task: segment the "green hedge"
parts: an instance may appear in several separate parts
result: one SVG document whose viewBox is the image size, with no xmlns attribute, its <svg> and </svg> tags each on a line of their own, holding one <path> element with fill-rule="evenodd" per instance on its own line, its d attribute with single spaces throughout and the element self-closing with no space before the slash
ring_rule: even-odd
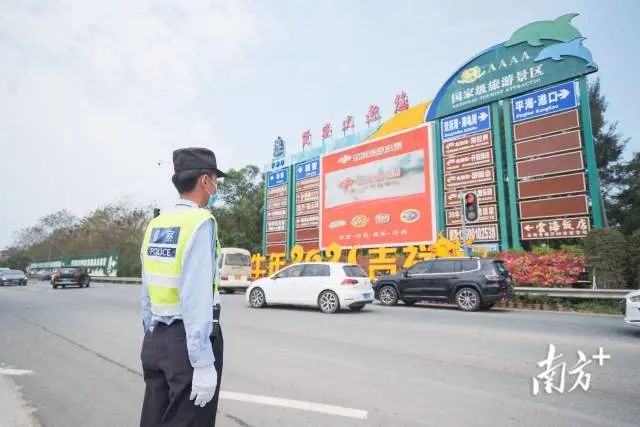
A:
<svg viewBox="0 0 640 427">
<path fill-rule="evenodd" d="M 587 261 L 596 277 L 596 282 L 599 288 L 622 288 L 627 285 L 628 273 L 628 258 L 629 246 L 624 236 L 620 231 L 609 228 L 591 230 L 584 240 L 585 253 Z"/>
<path fill-rule="evenodd" d="M 635 288 L 640 288 L 640 228 L 627 237 L 628 244 L 627 247 L 627 268 L 628 282 Z"/>
</svg>

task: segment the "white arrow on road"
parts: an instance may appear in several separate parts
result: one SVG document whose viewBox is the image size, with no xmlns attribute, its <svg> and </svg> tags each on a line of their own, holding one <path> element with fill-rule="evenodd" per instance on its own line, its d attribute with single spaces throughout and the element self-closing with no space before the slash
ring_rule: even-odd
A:
<svg viewBox="0 0 640 427">
<path fill-rule="evenodd" d="M 570 91 L 566 89 L 561 89 L 558 93 L 559 98 L 561 99 L 565 99 L 570 93 Z"/>
<path fill-rule="evenodd" d="M 483 121 L 485 120 L 490 116 L 487 113 L 483 112 L 482 112 L 478 114 L 479 121 Z"/>
</svg>

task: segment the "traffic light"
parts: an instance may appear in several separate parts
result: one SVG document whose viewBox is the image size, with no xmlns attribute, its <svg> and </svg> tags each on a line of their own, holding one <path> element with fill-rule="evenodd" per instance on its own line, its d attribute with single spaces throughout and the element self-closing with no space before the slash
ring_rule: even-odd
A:
<svg viewBox="0 0 640 427">
<path fill-rule="evenodd" d="M 466 223 L 471 223 L 476 222 L 479 218 L 478 199 L 476 193 L 472 192 L 468 192 L 463 194 L 463 212 L 464 218 Z"/>
</svg>

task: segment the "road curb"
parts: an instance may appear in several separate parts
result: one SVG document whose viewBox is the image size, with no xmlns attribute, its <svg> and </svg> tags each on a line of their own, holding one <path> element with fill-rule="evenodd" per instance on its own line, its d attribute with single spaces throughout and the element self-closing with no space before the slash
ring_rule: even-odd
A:
<svg viewBox="0 0 640 427">
<path fill-rule="evenodd" d="M 23 397 L 19 387 L 7 376 L 0 375 L 0 396 L 3 396 L 0 400 L 0 413 L 3 419 L 0 425 L 7 426 L 13 426 L 17 427 L 21 426 L 38 427 L 41 425 L 33 415 L 36 409 L 30 406 Z"/>
</svg>

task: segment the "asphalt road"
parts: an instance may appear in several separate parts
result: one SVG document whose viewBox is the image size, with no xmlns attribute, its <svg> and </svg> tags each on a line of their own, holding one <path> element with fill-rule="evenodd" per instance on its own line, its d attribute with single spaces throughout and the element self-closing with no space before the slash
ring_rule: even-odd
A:
<svg viewBox="0 0 640 427">
<path fill-rule="evenodd" d="M 225 364 L 218 426 L 533 426 L 639 426 L 640 418 L 640 331 L 623 325 L 622 317 L 500 310 L 470 313 L 435 306 L 394 307 L 370 306 L 362 312 L 325 315 L 315 310 L 291 308 L 249 309 L 242 295 L 223 295 L 223 328 L 225 336 Z M 31 407 L 38 422 L 44 426 L 136 426 L 143 392 L 139 354 L 142 336 L 138 312 L 139 286 L 94 283 L 89 289 L 53 289 L 45 283 L 31 283 L 26 287 L 0 287 L 0 375 L 3 381 L 11 381 Z M 564 356 L 555 363 L 566 362 L 565 392 L 532 394 L 532 378 L 544 370 L 536 365 L 545 358 L 550 343 Z M 578 376 L 568 374 L 578 360 L 577 350 L 582 350 L 590 361 L 600 346 L 612 357 L 599 366 L 594 360 L 583 371 L 591 375 L 589 391 L 569 391 Z M 24 375 L 11 375 L 11 369 L 31 371 Z M 0 412 L 0 425 L 10 424 Z"/>
</svg>

